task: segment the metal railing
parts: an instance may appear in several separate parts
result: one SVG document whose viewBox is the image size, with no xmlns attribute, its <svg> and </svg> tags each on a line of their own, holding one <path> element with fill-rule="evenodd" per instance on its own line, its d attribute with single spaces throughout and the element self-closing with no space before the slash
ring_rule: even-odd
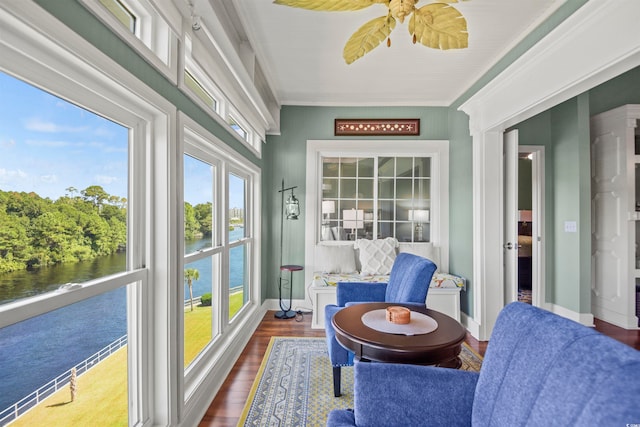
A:
<svg viewBox="0 0 640 427">
<path fill-rule="evenodd" d="M 4 410 L 0 414 L 0 426 L 3 426 L 15 420 L 20 416 L 24 414 L 57 391 L 68 385 L 70 381 L 72 368 L 76 370 L 76 374 L 78 377 L 90 369 L 122 347 L 127 344 L 127 335 L 124 335 L 99 351 L 60 375 Z"/>
</svg>

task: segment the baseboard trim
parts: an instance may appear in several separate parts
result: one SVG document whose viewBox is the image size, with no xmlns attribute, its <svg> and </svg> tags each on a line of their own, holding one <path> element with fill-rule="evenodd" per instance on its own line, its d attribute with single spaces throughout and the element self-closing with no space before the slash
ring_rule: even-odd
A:
<svg viewBox="0 0 640 427">
<path fill-rule="evenodd" d="M 594 327 L 594 317 L 592 313 L 580 313 L 552 303 L 548 303 L 549 311 L 550 311 L 561 316 L 577 322 L 589 327 Z"/>
<path fill-rule="evenodd" d="M 461 322 L 467 330 L 475 339 L 480 340 L 480 325 L 473 318 L 469 316 L 465 313 L 461 311 L 460 314 L 461 318 Z"/>
<path fill-rule="evenodd" d="M 305 313 L 310 313 L 312 310 L 307 300 L 303 299 L 293 299 L 291 304 L 292 310 L 297 311 L 301 311 Z M 278 299 L 266 299 L 263 305 L 268 310 L 274 310 L 278 311 L 281 310 Z M 284 303 L 284 304 L 288 305 L 288 298 Z"/>
</svg>

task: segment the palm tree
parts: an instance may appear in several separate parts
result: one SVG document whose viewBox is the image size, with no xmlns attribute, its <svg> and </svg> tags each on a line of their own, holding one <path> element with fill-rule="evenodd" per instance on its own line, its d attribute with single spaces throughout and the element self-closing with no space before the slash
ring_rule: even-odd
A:
<svg viewBox="0 0 640 427">
<path fill-rule="evenodd" d="M 190 297 L 190 310 L 193 311 L 193 301 L 192 282 L 195 280 L 199 280 L 199 270 L 191 268 L 189 268 L 184 270 L 184 279 L 187 284 L 188 284 Z"/>
</svg>

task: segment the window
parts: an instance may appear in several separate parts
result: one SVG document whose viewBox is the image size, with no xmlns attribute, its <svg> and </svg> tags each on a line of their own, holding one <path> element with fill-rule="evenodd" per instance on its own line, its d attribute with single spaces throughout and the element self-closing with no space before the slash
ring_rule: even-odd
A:
<svg viewBox="0 0 640 427">
<path fill-rule="evenodd" d="M 225 331 L 232 332 L 238 323 L 247 316 L 247 306 L 257 306 L 259 293 L 254 273 L 258 257 L 255 244 L 256 216 L 254 197 L 257 193 L 258 171 L 255 166 L 240 158 L 220 141 L 194 122 L 182 116 L 184 124 L 183 186 L 184 190 L 184 227 L 185 231 L 183 281 L 185 285 L 184 298 L 184 333 L 184 361 L 186 384 L 185 400 L 189 399 L 192 389 L 197 386 L 197 369 L 221 349 L 216 343 L 223 339 Z"/>
<path fill-rule="evenodd" d="M 202 41 L 198 38 L 186 34 L 184 42 L 184 57 L 185 65 L 182 75 L 182 80 L 179 85 L 188 96 L 203 107 L 215 120 L 226 127 L 235 138 L 252 151 L 255 155 L 260 156 L 262 140 L 260 133 L 255 130 L 261 127 L 256 124 L 255 114 L 249 113 L 247 109 L 243 110 L 242 114 L 238 105 L 243 105 L 246 99 L 233 101 L 231 96 L 221 88 L 225 82 L 220 82 L 215 80 L 216 70 L 221 74 L 226 71 L 219 70 L 220 64 L 203 55 L 195 56 L 196 51 L 202 53 L 205 48 Z M 253 103 L 249 108 L 253 111 Z M 230 89 L 235 93 L 235 89 Z"/>
<path fill-rule="evenodd" d="M 34 291 L 33 286 L 18 298 L 0 304 L 0 331 L 20 330 L 21 339 L 32 339 L 43 331 L 33 327 L 34 323 L 44 324 L 45 331 L 55 337 L 74 329 L 77 333 L 53 343 L 53 347 L 64 347 L 64 361 L 74 361 L 61 372 L 37 361 L 57 353 L 44 346 L 19 347 L 24 360 L 29 360 L 30 368 L 16 371 L 20 375 L 45 375 L 45 383 L 63 374 L 63 393 L 68 401 L 72 368 L 76 368 L 77 388 L 85 399 L 89 396 L 81 361 L 104 367 L 103 362 L 118 360 L 106 375 L 117 384 L 118 393 L 111 395 L 125 406 L 93 394 L 86 412 L 97 418 L 97 410 L 117 411 L 124 423 L 138 424 L 147 419 L 163 417 L 166 405 L 153 404 L 154 396 L 150 389 L 167 389 L 177 375 L 175 363 L 166 363 L 167 345 L 160 340 L 149 340 L 164 321 L 176 321 L 169 293 L 179 278 L 165 248 L 169 246 L 168 224 L 175 224 L 175 216 L 157 214 L 168 211 L 165 200 L 171 200 L 169 159 L 175 162 L 175 138 L 168 124 L 174 107 L 90 46 L 83 39 L 31 2 L 0 4 L 0 24 L 4 36 L 0 38 L 2 79 L 0 156 L 2 191 L 15 190 L 32 209 L 19 221 L 22 226 L 36 227 L 33 242 L 26 244 L 19 227 L 3 237 L 23 248 L 33 269 L 19 272 L 30 276 L 36 267 L 45 286 Z M 30 150 L 20 157 L 8 154 L 29 143 Z M 41 405 L 51 412 L 79 405 Z M 101 333 L 104 328 L 123 336 L 124 341 Z M 9 97 L 10 86 L 18 87 L 18 102 Z M 57 424 L 42 414 L 35 424 Z M 100 344 L 94 359 L 85 339 L 90 339 L 91 347 Z M 15 203 L 1 215 L 17 215 Z M 111 352 L 115 359 L 102 359 L 104 351 Z M 25 254 L 12 253 L 13 261 Z M 96 424 L 91 420 L 77 424 Z"/>
<path fill-rule="evenodd" d="M 344 244 L 348 241 L 358 239 L 375 239 L 394 237 L 401 243 L 420 244 L 430 242 L 440 248 L 441 268 L 448 268 L 448 173 L 448 141 L 404 141 L 363 140 L 347 141 L 343 140 L 321 141 L 307 141 L 305 228 L 306 235 L 315 237 L 306 241 L 305 260 L 309 266 L 314 264 L 315 245 L 321 242 L 325 244 Z M 305 281 L 312 281 L 311 273 L 305 272 Z"/>
<path fill-rule="evenodd" d="M 218 103 L 209 93 L 195 78 L 192 74 L 185 70 L 185 76 L 184 74 L 185 82 L 186 86 L 201 100 L 210 108 L 214 111 L 217 111 L 217 105 Z"/>
<path fill-rule="evenodd" d="M 63 362 L 84 351 L 86 332 L 100 334 L 104 328 L 125 339 L 106 338 L 111 343 L 87 360 L 92 375 L 108 365 L 107 374 L 118 390 L 107 392 L 113 400 L 94 397 L 81 413 L 93 415 L 93 421 L 80 420 L 75 424 L 92 425 L 98 419 L 109 424 L 188 424 L 199 417 L 202 399 L 223 382 L 219 373 L 226 372 L 249 338 L 245 330 L 261 319 L 260 290 L 254 282 L 259 266 L 259 169 L 191 121 L 183 120 L 173 104 L 125 70 L 33 2 L 0 2 L 0 70 L 35 93 L 36 99 L 22 93 L 18 103 L 10 100 L 6 81 L 0 81 L 0 107 L 4 113 L 0 118 L 0 190 L 8 192 L 8 180 L 29 178 L 31 169 L 42 170 L 31 183 L 45 189 L 80 174 L 93 179 L 63 185 L 62 195 L 43 200 L 25 190 L 22 199 L 30 214 L 4 229 L 8 215 L 16 215 L 18 204 L 0 210 L 0 257 L 4 269 L 15 269 L 12 263 L 26 256 L 35 269 L 37 264 L 88 266 L 73 272 L 72 279 L 48 277 L 38 295 L 24 294 L 0 304 L 0 331 L 20 330 L 20 338 L 57 333 L 62 329 L 76 329 L 78 339 L 53 343 L 67 352 Z M 229 290 L 228 187 L 226 180 L 229 172 L 245 181 L 244 237 L 234 244 L 244 246 L 245 283 L 242 308 L 229 320 Z M 210 283 L 213 303 L 210 320 L 201 335 L 187 337 L 195 350 L 192 356 L 184 356 L 184 314 L 188 291 L 183 272 L 203 260 L 211 265 L 211 279 L 202 274 L 191 285 Z M 183 249 L 185 230 L 183 226 L 183 158 L 175 153 L 187 153 L 205 178 L 191 181 L 205 190 L 206 196 L 192 199 L 193 216 L 202 227 L 194 231 L 211 236 L 211 243 L 189 250 Z M 53 365 L 39 365 L 36 358 L 48 356 L 49 347 L 11 345 L 1 339 L 0 359 L 6 357 L 5 349 L 22 353 L 30 371 L 51 372 Z M 52 381 L 61 383 L 68 403 L 71 376 L 75 371 L 79 394 L 89 397 L 83 365 L 77 364 Z M 47 233 L 33 233 L 48 251 L 30 252 L 25 226 L 34 217 Z M 124 228 L 108 221 L 111 240 L 105 238 L 105 225 L 94 216 L 116 219 L 124 213 Z M 16 160 L 4 151 L 29 143 L 35 148 Z M 28 126 L 42 137 L 16 138 L 9 130 Z M 40 120 L 25 120 L 23 105 L 35 112 L 46 106 L 48 115 L 40 114 Z M 73 410 L 79 416 L 78 405 L 43 405 L 49 411 Z M 107 14 L 121 31 L 129 31 L 98 2 L 86 1 Z M 0 407 L 0 425 L 16 414 L 13 406 L 6 412 Z M 110 266 L 93 264 L 97 256 L 119 261 Z M 52 163 L 62 163 L 65 174 L 47 173 Z M 41 413 L 33 424 L 59 424 Z M 110 243 L 125 235 L 114 255 L 109 253 Z M 76 314 L 69 323 L 59 315 L 68 309 Z M 109 299 L 108 309 L 96 308 L 95 300 Z M 63 122 L 68 117 L 82 116 L 80 125 Z M 14 108 L 24 116 L 16 119 L 5 112 Z M 105 410 L 119 417 L 116 423 L 102 415 Z M 118 0 L 127 6 L 148 1 Z M 190 134 L 188 139 L 178 138 L 176 129 Z M 52 215 L 39 215 L 43 208 L 54 208 Z M 22 292 L 0 284 L 1 292 Z M 93 152 L 88 161 L 78 154 L 83 152 Z M 72 218 L 83 227 L 67 227 Z M 56 149 L 65 155 L 61 159 L 50 153 Z M 197 131 L 186 132 L 184 122 Z M 194 360 L 186 367 L 181 365 L 190 357 Z M 33 327 L 34 323 L 45 324 L 44 329 Z M 123 194 L 113 187 L 122 184 Z M 39 396 L 47 397 L 48 387 Z M 1 204 L 8 200 L 0 194 Z"/>
<path fill-rule="evenodd" d="M 221 279 L 219 270 L 220 260 L 220 250 L 214 250 L 213 233 L 215 226 L 213 206 L 216 194 L 215 178 L 217 174 L 217 164 L 212 164 L 186 154 L 184 158 L 184 246 L 185 260 L 183 273 L 184 291 L 184 366 L 190 365 L 212 340 L 218 332 L 213 323 L 220 304 L 212 304 L 214 293 Z"/>
<path fill-rule="evenodd" d="M 136 32 L 136 16 L 124 5 L 118 0 L 99 0 L 101 4 L 105 6 L 109 12 L 115 16 L 117 20 L 121 22 L 131 32 L 135 34 Z"/>
<path fill-rule="evenodd" d="M 400 241 L 411 242 L 430 242 L 429 215 L 431 207 L 430 157 L 396 157 L 380 156 L 375 157 L 321 157 L 322 167 L 321 236 L 321 240 L 340 240 L 371 239 L 394 237 Z"/>
<path fill-rule="evenodd" d="M 110 402 L 110 411 L 104 413 L 105 423 L 126 425 L 128 418 L 127 336 L 128 332 L 127 287 L 135 288 L 134 267 L 126 264 L 130 232 L 128 200 L 129 129 L 1 72 L 0 85 L 3 95 L 0 101 L 0 127 L 3 141 L 0 147 L 0 307 L 10 310 L 17 301 L 31 308 L 35 315 L 26 314 L 24 320 L 1 328 L 3 380 L 0 386 L 0 410 L 15 406 L 20 414 L 48 397 L 47 403 L 39 406 L 20 419 L 26 424 L 45 423 L 58 415 L 47 409 L 69 403 L 69 389 L 84 389 L 82 405 L 98 407 L 105 401 Z M 64 295 L 85 287 L 93 289 L 94 296 L 75 302 Z M 122 355 L 108 359 L 109 372 L 99 370 L 86 375 L 88 368 L 118 352 Z M 92 424 L 94 414 L 79 409 L 73 419 L 80 424 Z M 90 393 L 86 392 L 108 376 L 114 380 L 110 385 Z M 59 299 L 61 307 L 46 313 L 43 305 L 56 303 Z M 4 412 L 0 418 L 12 419 L 10 412 Z M 124 273 L 124 282 L 114 277 Z M 29 367 L 25 369 L 24 360 L 30 360 Z"/>
<path fill-rule="evenodd" d="M 132 47 L 151 64 L 173 82 L 176 83 L 178 56 L 178 28 L 171 25 L 182 20 L 181 14 L 172 2 L 162 2 L 154 0 L 81 0 L 82 4 L 109 27 L 121 38 Z"/>
<path fill-rule="evenodd" d="M 230 117 L 228 121 L 231 127 L 243 140 L 247 140 L 248 136 L 248 132 L 239 124 L 237 122 L 234 118 Z"/>
<path fill-rule="evenodd" d="M 229 172 L 228 176 L 229 190 L 229 239 L 231 247 L 229 261 L 229 319 L 232 319 L 249 300 L 250 289 L 249 286 L 250 278 L 248 274 L 248 264 L 250 253 L 250 242 L 247 238 L 247 231 L 245 227 L 246 195 L 247 179 Z"/>
</svg>

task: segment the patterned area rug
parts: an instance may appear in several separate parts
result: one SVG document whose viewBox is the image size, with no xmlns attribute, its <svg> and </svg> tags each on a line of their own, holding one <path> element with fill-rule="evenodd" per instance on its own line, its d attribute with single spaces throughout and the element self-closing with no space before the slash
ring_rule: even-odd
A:
<svg viewBox="0 0 640 427">
<path fill-rule="evenodd" d="M 353 368 L 342 368 L 342 395 L 339 399 L 333 396 L 332 371 L 324 338 L 284 337 L 272 337 L 239 422 L 237 426 L 277 426 L 281 427 L 296 426 L 325 426 L 328 413 L 334 409 L 353 408 Z M 479 371 L 482 359 L 464 343 L 460 357 L 463 363 L 461 369 Z"/>
</svg>

